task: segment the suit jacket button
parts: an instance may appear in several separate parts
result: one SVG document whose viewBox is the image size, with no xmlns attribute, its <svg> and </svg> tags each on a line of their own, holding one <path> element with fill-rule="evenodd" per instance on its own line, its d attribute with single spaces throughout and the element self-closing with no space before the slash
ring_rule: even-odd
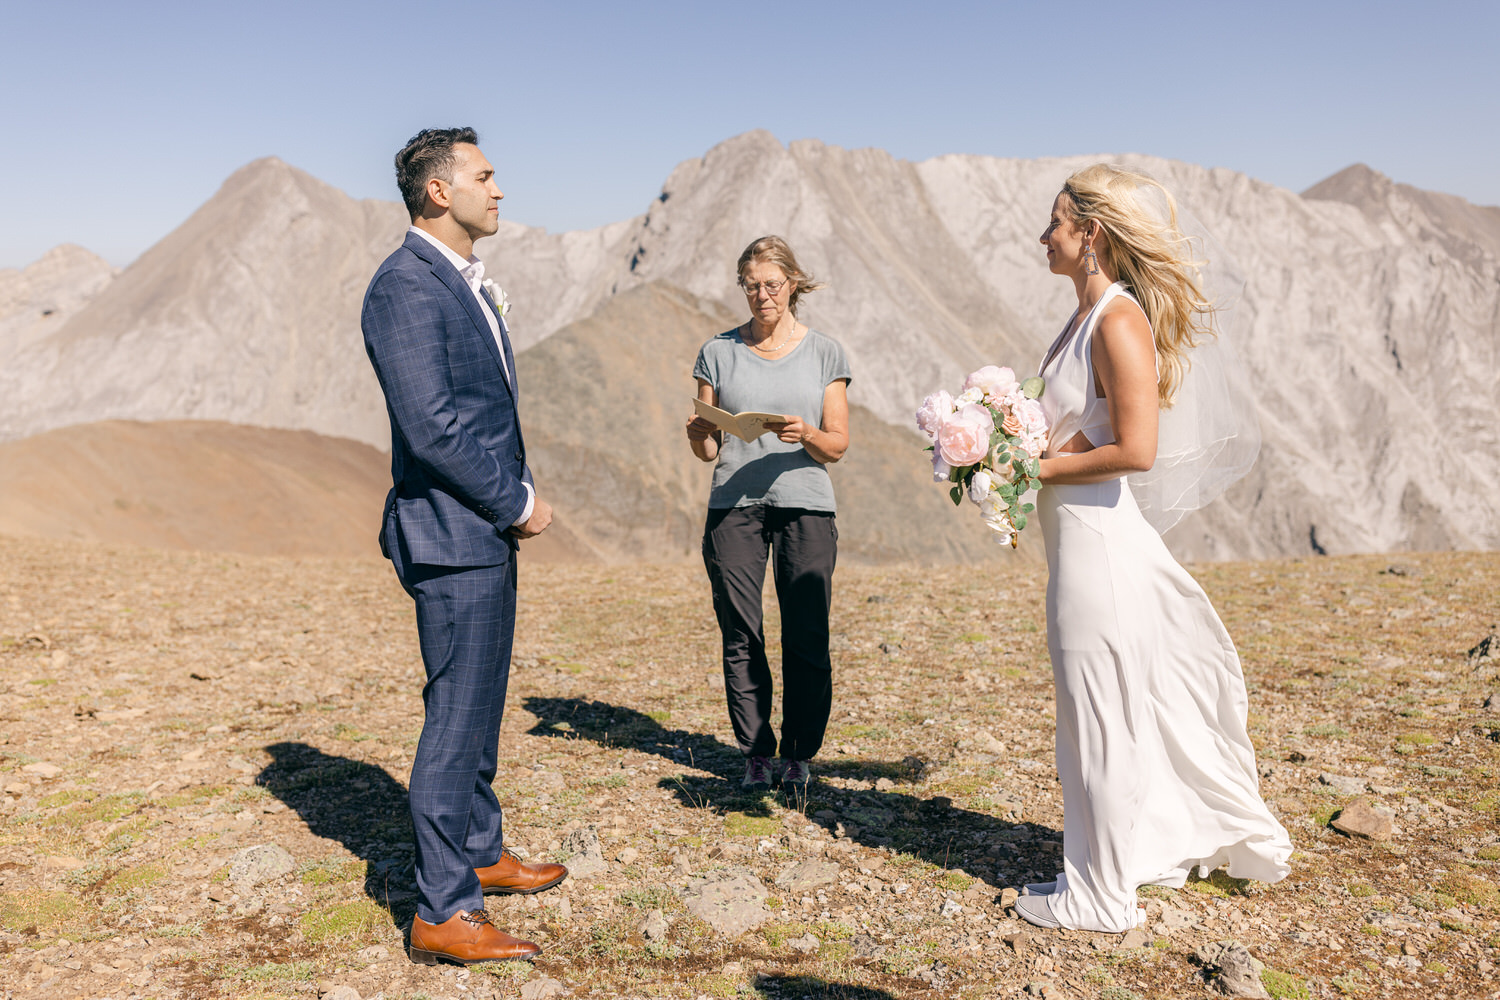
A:
<svg viewBox="0 0 1500 1000">
<path fill-rule="evenodd" d="M 515 459 L 518 461 L 524 461 L 524 453 L 518 449 L 515 454 Z"/>
</svg>

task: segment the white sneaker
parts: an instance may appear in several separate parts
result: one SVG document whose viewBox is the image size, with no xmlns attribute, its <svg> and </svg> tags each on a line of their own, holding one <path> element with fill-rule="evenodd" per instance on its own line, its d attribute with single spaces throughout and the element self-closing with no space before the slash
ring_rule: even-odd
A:
<svg viewBox="0 0 1500 1000">
<path fill-rule="evenodd" d="M 763 756 L 753 756 L 746 759 L 746 768 L 741 787 L 747 790 L 764 790 L 770 788 L 772 771 L 770 760 Z"/>
<path fill-rule="evenodd" d="M 1045 896 L 1053 894 L 1057 891 L 1057 880 L 1039 883 L 1029 883 L 1024 885 L 1021 895 L 1026 896 Z"/>
<path fill-rule="evenodd" d="M 1015 901 L 1014 906 L 1019 917 L 1036 926 L 1048 929 L 1057 929 L 1062 926 L 1053 914 L 1049 898 L 1043 894 L 1038 896 L 1022 896 Z"/>
</svg>

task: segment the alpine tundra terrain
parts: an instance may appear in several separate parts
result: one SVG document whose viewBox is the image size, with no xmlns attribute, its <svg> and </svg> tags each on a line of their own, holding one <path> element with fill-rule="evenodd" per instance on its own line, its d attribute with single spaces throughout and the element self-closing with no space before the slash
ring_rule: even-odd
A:
<svg viewBox="0 0 1500 1000">
<path fill-rule="evenodd" d="M 724 709 L 716 632 L 701 571 L 679 565 L 523 565 L 517 647 L 496 784 L 517 853 L 567 862 L 574 874 L 552 893 L 490 900 L 495 923 L 544 945 L 538 961 L 461 969 L 412 965 L 402 949 L 415 898 L 404 785 L 421 724 L 421 667 L 410 602 L 380 560 L 233 556 L 0 537 L 0 988 L 7 998 L 428 998 L 925 998 L 1494 997 L 1500 954 L 1500 637 L 1495 630 L 1500 563 L 1492 554 L 1310 557 L 1196 567 L 1242 651 L 1263 792 L 1297 845 L 1289 878 L 1269 888 L 1214 872 L 1179 889 L 1143 891 L 1144 926 L 1125 935 L 1036 931 L 1009 910 L 1015 888 L 1059 868 L 1062 824 L 1040 566 L 995 551 L 982 570 L 846 566 L 835 582 L 835 713 L 809 796 L 744 795 Z"/>
<path fill-rule="evenodd" d="M 561 500 L 558 556 L 605 561 L 681 559 L 693 546 L 703 481 L 680 444 L 696 341 L 743 318 L 732 263 L 748 240 L 768 232 L 784 234 L 829 287 L 807 299 L 805 319 L 843 342 L 855 374 L 850 396 L 869 418 L 857 426 L 842 501 L 862 505 L 859 559 L 942 563 L 986 550 L 960 528 L 913 504 L 922 442 L 910 430 L 911 412 L 929 390 L 957 387 L 965 373 L 984 362 L 1031 370 L 1072 309 L 1071 287 L 1048 273 L 1037 241 L 1053 196 L 1069 172 L 1105 157 L 1156 175 L 1178 195 L 1194 229 L 1207 230 L 1214 290 L 1231 308 L 1225 328 L 1248 365 L 1266 442 L 1258 466 L 1224 499 L 1180 525 L 1168 540 L 1181 557 L 1216 559 L 1397 550 L 1492 549 L 1500 544 L 1500 210 L 1410 188 L 1357 165 L 1298 195 L 1223 168 L 1206 168 L 1138 155 L 1020 161 L 954 154 L 922 162 L 749 132 L 679 165 L 641 216 L 587 232 L 553 233 L 505 223 L 478 251 L 514 303 L 509 319 L 522 357 L 522 407 L 542 491 Z M 356 200 L 275 159 L 257 160 L 231 176 L 209 203 L 119 274 L 79 247 L 60 247 L 23 271 L 0 271 L 0 441 L 113 420 L 205 420 L 313 432 L 386 448 L 387 421 L 362 348 L 357 319 L 363 290 L 378 261 L 400 242 L 406 218 L 399 204 Z M 79 483 L 78 500 L 101 511 L 117 502 L 162 507 L 164 498 L 198 489 L 191 463 L 133 497 L 61 463 L 55 474 Z M 159 456 L 174 446 L 140 430 L 130 445 Z M 79 525 L 39 535 L 122 537 Z M 12 490 L 0 494 L 0 521 L 11 520 Z M 530 365 L 526 359 L 561 336 L 566 341 Z M 80 436 L 59 463 L 84 449 Z"/>
</svg>

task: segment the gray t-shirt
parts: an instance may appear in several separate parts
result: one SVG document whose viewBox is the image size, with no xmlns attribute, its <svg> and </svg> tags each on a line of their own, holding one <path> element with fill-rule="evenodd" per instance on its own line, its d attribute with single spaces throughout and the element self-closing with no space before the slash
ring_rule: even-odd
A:
<svg viewBox="0 0 1500 1000">
<path fill-rule="evenodd" d="M 701 348 L 692 373 L 716 389 L 719 407 L 733 413 L 755 411 L 795 415 L 814 428 L 821 425 L 825 389 L 832 381 L 852 379 L 842 346 L 811 328 L 789 356 L 768 360 L 743 344 L 737 328 L 713 337 Z M 716 509 L 758 505 L 835 512 L 835 498 L 826 466 L 816 461 L 802 445 L 782 442 L 769 431 L 748 444 L 726 433 L 714 471 L 708 507 Z"/>
</svg>

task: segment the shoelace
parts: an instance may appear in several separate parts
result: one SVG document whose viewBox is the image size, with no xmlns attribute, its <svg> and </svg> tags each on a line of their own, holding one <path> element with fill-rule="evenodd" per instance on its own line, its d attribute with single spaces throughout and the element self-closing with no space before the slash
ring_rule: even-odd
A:
<svg viewBox="0 0 1500 1000">
<path fill-rule="evenodd" d="M 783 781 L 798 784 L 806 783 L 808 779 L 808 774 L 806 766 L 801 761 L 791 761 L 787 766 L 783 774 Z"/>
<path fill-rule="evenodd" d="M 769 784 L 770 776 L 768 762 L 765 758 L 751 758 L 750 765 L 750 773 L 752 782 Z"/>
<path fill-rule="evenodd" d="M 461 911 L 459 915 L 462 920 L 476 926 L 488 924 L 492 923 L 486 912 L 482 910 L 477 911 Z"/>
</svg>

